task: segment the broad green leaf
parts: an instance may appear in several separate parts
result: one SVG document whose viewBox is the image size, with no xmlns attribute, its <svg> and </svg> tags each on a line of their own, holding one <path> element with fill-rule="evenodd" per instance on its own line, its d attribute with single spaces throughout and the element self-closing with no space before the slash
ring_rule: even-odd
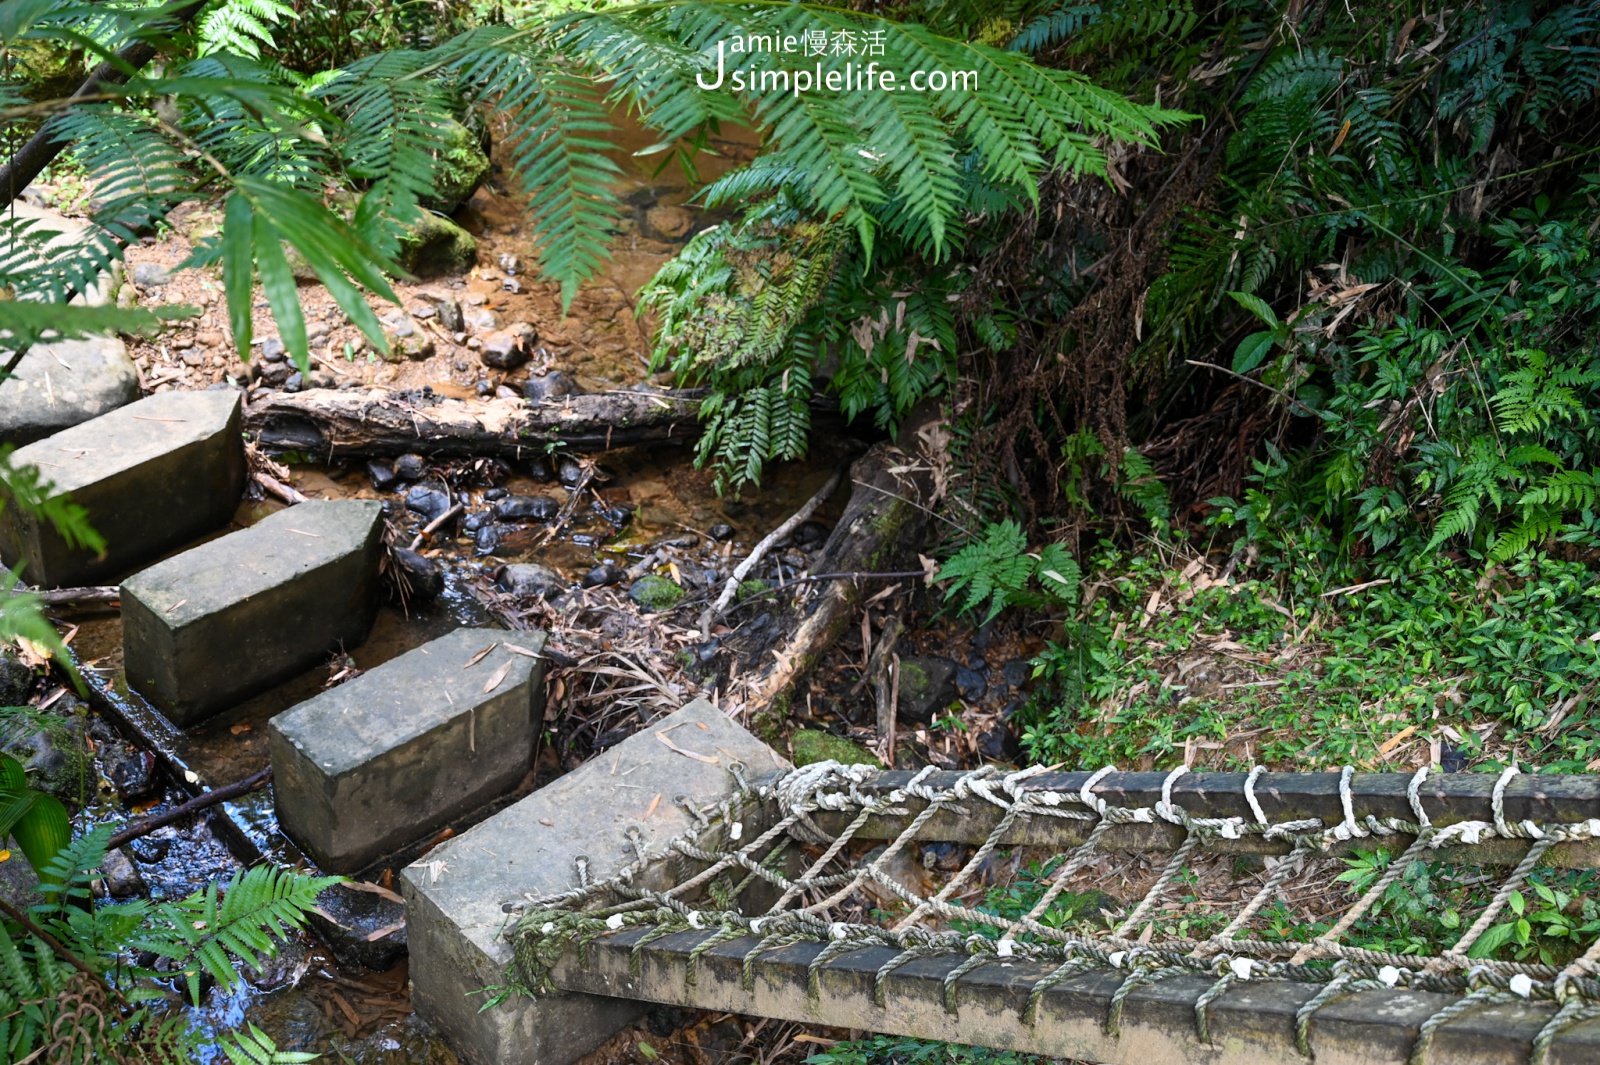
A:
<svg viewBox="0 0 1600 1065">
<path fill-rule="evenodd" d="M 1282 323 L 1269 304 L 1257 296 L 1239 291 L 1231 291 L 1227 294 L 1275 331 L 1281 329 Z"/>
<path fill-rule="evenodd" d="M 37 793 L 30 808 L 11 829 L 11 834 L 37 873 L 44 876 L 52 858 L 72 842 L 71 824 L 66 810 L 60 801 L 48 794 Z"/>
<path fill-rule="evenodd" d="M 1231 368 L 1236 373 L 1247 373 L 1261 365 L 1276 346 L 1276 337 L 1271 331 L 1261 331 L 1249 335 L 1242 340 L 1235 352 Z"/>
<path fill-rule="evenodd" d="M 244 195 L 236 191 L 228 197 L 224 220 L 222 254 L 230 326 L 240 357 L 248 361 L 252 337 L 253 254 L 252 207 Z"/>
<path fill-rule="evenodd" d="M 310 371 L 310 362 L 305 322 L 295 280 L 281 246 L 281 236 L 274 225 L 258 211 L 254 218 L 254 251 L 263 289 L 267 295 L 280 337 L 286 349 L 303 374 Z"/>
</svg>

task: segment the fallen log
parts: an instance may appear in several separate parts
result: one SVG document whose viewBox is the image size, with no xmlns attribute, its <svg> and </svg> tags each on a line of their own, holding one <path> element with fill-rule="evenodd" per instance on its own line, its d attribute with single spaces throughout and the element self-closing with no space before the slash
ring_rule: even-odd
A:
<svg viewBox="0 0 1600 1065">
<path fill-rule="evenodd" d="M 409 391 L 316 389 L 293 393 L 275 393 L 248 404 L 243 424 L 260 445 L 274 450 L 296 450 L 321 458 L 342 455 L 396 455 L 421 450 L 432 456 L 499 456 L 515 458 L 544 451 L 547 444 L 560 444 L 572 451 L 593 451 L 647 444 L 690 443 L 698 436 L 701 393 L 620 391 L 577 395 L 540 403 L 514 399 L 465 400 Z"/>
<path fill-rule="evenodd" d="M 912 572 L 937 499 L 935 482 L 926 463 L 910 460 L 907 451 L 888 443 L 875 444 L 850 467 L 851 495 L 841 518 L 811 565 L 814 572 L 877 576 L 888 571 Z M 851 623 L 865 592 L 880 592 L 882 583 L 845 579 L 810 584 L 774 629 L 778 636 L 744 652 L 747 670 L 739 677 L 731 694 L 750 708 L 784 718 L 795 683 L 804 678 Z M 901 440 L 911 451 L 924 443 L 915 432 L 902 431 Z"/>
</svg>

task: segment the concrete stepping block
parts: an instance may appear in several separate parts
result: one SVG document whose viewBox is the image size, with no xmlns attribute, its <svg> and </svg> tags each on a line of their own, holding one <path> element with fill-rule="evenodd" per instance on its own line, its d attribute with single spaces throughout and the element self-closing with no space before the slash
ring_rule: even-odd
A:
<svg viewBox="0 0 1600 1065">
<path fill-rule="evenodd" d="M 24 561 L 23 580 L 46 587 L 90 584 L 119 575 L 228 522 L 243 492 L 246 470 L 240 427 L 240 394 L 221 390 L 157 394 L 63 431 L 14 452 L 13 464 L 35 466 L 42 477 L 87 510 L 89 521 L 107 542 L 105 555 L 70 547 L 49 523 L 10 505 L 0 512 L 0 555 L 8 567 Z"/>
<path fill-rule="evenodd" d="M 122 338 L 115 335 L 34 345 L 18 365 L 13 378 L 0 387 L 0 443 L 27 444 L 91 419 L 139 398 L 139 376 Z M 103 250 L 112 241 L 109 232 L 17 199 L 7 207 L 21 225 L 32 220 L 32 237 L 55 233 L 44 245 L 54 253 L 95 244 Z M 0 255 L 14 271 L 32 263 L 42 270 L 48 268 L 43 258 L 10 227 L 0 227 Z M 98 306 L 110 303 L 122 277 L 122 263 L 116 260 L 89 290 L 75 297 L 72 303 Z"/>
<path fill-rule="evenodd" d="M 636 827 L 651 858 L 666 856 L 669 841 L 694 825 L 676 800 L 680 794 L 699 806 L 733 794 L 729 762 L 740 760 L 751 777 L 789 768 L 786 761 L 704 699 L 696 700 L 468 831 L 437 846 L 402 872 L 414 1007 L 470 1065 L 565 1065 L 595 1048 L 641 1014 L 647 1005 L 636 1001 L 581 994 L 554 994 L 533 999 L 515 995 L 493 1008 L 479 1012 L 487 997 L 481 989 L 507 985 L 511 945 L 498 935 L 509 919 L 504 906 L 577 886 L 574 858 L 586 855 L 594 879 L 610 877 L 635 860 L 625 833 Z"/>
<path fill-rule="evenodd" d="M 128 682 L 179 727 L 187 726 L 277 684 L 318 663 L 329 653 L 362 642 L 375 618 L 382 504 L 365 500 L 314 500 L 277 512 L 253 526 L 176 555 L 128 578 L 121 586 L 125 669 Z"/>
<path fill-rule="evenodd" d="M 281 828 L 325 871 L 348 874 L 447 825 L 452 820 L 515 788 L 525 778 L 543 713 L 543 659 L 528 656 L 543 650 L 544 633 L 462 628 L 404 654 L 274 717 L 268 726 L 275 801 Z"/>
</svg>

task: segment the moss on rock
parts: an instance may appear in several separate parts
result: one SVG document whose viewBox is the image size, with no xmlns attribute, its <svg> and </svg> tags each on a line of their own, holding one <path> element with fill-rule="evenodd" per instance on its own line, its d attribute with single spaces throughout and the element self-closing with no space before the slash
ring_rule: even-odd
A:
<svg viewBox="0 0 1600 1065">
<path fill-rule="evenodd" d="M 449 219 L 428 211 L 421 211 L 417 220 L 406 228 L 399 238 L 396 260 L 401 267 L 420 279 L 465 272 L 476 264 L 477 248 L 475 239 L 464 229 Z"/>
<path fill-rule="evenodd" d="M 643 609 L 648 612 L 658 612 L 668 610 L 677 605 L 687 594 L 683 588 L 669 579 L 654 575 L 647 575 L 635 581 L 629 588 L 629 596 Z"/>
<path fill-rule="evenodd" d="M 480 146 L 477 136 L 466 126 L 458 122 L 451 122 L 442 131 L 449 144 L 440 154 L 440 165 L 434 174 L 434 194 L 421 200 L 423 206 L 449 215 L 469 199 L 490 173 L 491 163 Z"/>
<path fill-rule="evenodd" d="M 823 761 L 832 760 L 844 765 L 863 764 L 881 767 L 880 760 L 859 745 L 845 738 L 817 730 L 799 730 L 791 737 L 791 748 L 795 766 L 803 766 Z"/>
</svg>

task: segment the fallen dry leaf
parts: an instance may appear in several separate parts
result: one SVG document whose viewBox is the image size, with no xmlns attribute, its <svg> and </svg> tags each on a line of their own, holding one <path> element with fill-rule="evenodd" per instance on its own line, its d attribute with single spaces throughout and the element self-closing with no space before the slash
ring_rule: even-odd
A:
<svg viewBox="0 0 1600 1065">
<path fill-rule="evenodd" d="M 510 670 L 512 663 L 509 659 L 489 678 L 482 691 L 486 694 L 492 691 L 500 684 L 504 681 Z"/>
<path fill-rule="evenodd" d="M 478 663 L 492 651 L 499 644 L 490 644 L 472 657 L 463 667 L 463 670 L 470 668 Z"/>
<path fill-rule="evenodd" d="M 662 732 L 658 732 L 654 734 L 658 740 L 675 752 L 707 764 L 720 765 L 720 760 L 713 756 L 704 755 L 684 748 L 678 745 Z"/>
</svg>

